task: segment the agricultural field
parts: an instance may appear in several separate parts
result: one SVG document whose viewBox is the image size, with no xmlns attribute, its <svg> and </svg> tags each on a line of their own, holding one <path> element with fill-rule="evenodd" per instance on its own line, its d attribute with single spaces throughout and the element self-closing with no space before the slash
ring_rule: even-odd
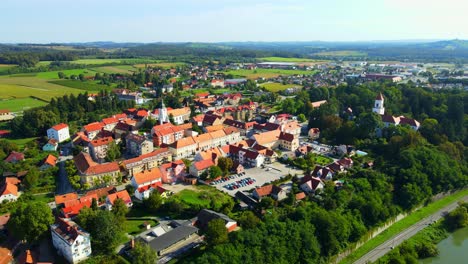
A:
<svg viewBox="0 0 468 264">
<path fill-rule="evenodd" d="M 264 62 L 303 62 L 324 62 L 321 60 L 310 59 L 304 58 L 296 58 L 278 57 L 264 57 L 259 59 Z"/>
<path fill-rule="evenodd" d="M 230 70 L 223 73 L 226 74 L 231 74 L 231 75 L 244 77 L 250 79 L 267 78 L 271 78 L 276 77 L 282 75 L 312 75 L 316 72 L 314 71 L 302 70 L 295 70 L 273 69 L 258 69 L 252 70 L 243 69 L 239 70 Z"/>
<path fill-rule="evenodd" d="M 359 51 L 347 50 L 338 50 L 336 51 L 328 51 L 316 53 L 313 55 L 321 56 L 340 57 L 358 57 L 367 56 L 367 53 Z"/>
<path fill-rule="evenodd" d="M 0 73 L 6 72 L 10 69 L 16 67 L 16 65 L 6 64 L 0 64 Z"/>
<path fill-rule="evenodd" d="M 26 110 L 32 108 L 46 105 L 47 103 L 44 101 L 36 99 L 29 97 L 25 97 L 27 98 L 8 99 L 0 100 L 0 109 L 7 109 L 13 112 L 17 112 Z"/>
<path fill-rule="evenodd" d="M 288 88 L 297 87 L 301 87 L 302 89 L 302 86 L 293 84 L 289 84 L 273 83 L 262 83 L 264 84 L 260 84 L 260 86 L 265 88 L 266 89 L 271 92 L 278 92 L 284 90 Z"/>
<path fill-rule="evenodd" d="M 186 63 L 180 62 L 159 62 L 157 63 L 150 63 L 144 64 L 146 63 L 135 64 L 134 67 L 139 68 L 145 68 L 145 66 L 156 67 L 160 67 L 166 69 L 174 68 L 180 66 L 186 65 Z"/>
<path fill-rule="evenodd" d="M 107 73 L 109 74 L 114 73 L 127 74 L 131 74 L 137 71 L 137 69 L 130 65 L 119 65 L 115 66 L 104 66 L 96 68 L 92 68 L 91 70 L 102 73 Z"/>
<path fill-rule="evenodd" d="M 95 92 L 103 90 L 112 90 L 113 88 L 114 87 L 110 86 L 99 84 L 93 81 L 87 81 L 83 82 L 78 80 L 52 80 L 47 82 L 51 83 L 72 88 L 83 90 L 90 92 Z"/>
<path fill-rule="evenodd" d="M 58 72 L 62 72 L 67 76 L 83 74 L 86 76 L 94 76 L 96 73 L 96 71 L 89 69 L 73 69 L 71 70 L 63 70 L 57 71 L 41 72 L 36 74 L 36 75 L 38 78 L 47 79 L 59 79 L 58 74 Z"/>
</svg>

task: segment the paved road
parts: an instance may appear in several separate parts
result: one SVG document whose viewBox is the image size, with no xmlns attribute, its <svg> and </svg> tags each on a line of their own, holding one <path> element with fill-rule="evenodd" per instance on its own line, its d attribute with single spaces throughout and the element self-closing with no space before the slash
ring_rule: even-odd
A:
<svg viewBox="0 0 468 264">
<path fill-rule="evenodd" d="M 453 210 L 457 207 L 457 201 L 445 207 L 433 214 L 421 220 L 405 230 L 396 235 L 380 245 L 376 248 L 369 252 L 354 263 L 355 264 L 362 264 L 374 262 L 376 261 L 390 251 L 392 248 L 397 246 L 417 233 L 423 229 L 428 226 L 428 224 L 438 220 L 442 218 L 445 212 L 449 212 Z M 460 200 L 468 201 L 468 196 L 466 196 Z"/>
<path fill-rule="evenodd" d="M 66 158 L 60 157 L 59 160 L 58 165 L 59 163 L 59 169 L 57 183 L 56 194 L 64 194 L 75 191 L 71 185 L 71 184 L 68 179 L 65 167 L 65 161 L 70 158 Z"/>
</svg>

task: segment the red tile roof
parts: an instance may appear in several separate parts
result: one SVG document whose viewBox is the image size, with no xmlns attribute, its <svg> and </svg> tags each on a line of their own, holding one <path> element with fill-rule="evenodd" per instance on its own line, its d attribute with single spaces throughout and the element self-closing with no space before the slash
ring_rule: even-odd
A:
<svg viewBox="0 0 468 264">
<path fill-rule="evenodd" d="M 74 192 L 70 193 L 64 194 L 63 195 L 59 195 L 55 196 L 55 201 L 56 205 L 58 205 L 66 202 L 71 200 L 75 200 L 78 199 L 78 194 Z"/>
<path fill-rule="evenodd" d="M 25 159 L 25 158 L 24 154 L 19 152 L 13 151 L 12 151 L 9 156 L 5 159 L 5 162 L 15 162 L 20 161 Z"/>
<path fill-rule="evenodd" d="M 123 161 L 123 164 L 126 165 L 142 161 L 146 159 L 149 159 L 154 158 L 161 154 L 170 154 L 168 148 L 161 148 L 159 149 L 153 151 L 153 152 L 142 155 L 135 158 L 130 159 L 126 160 Z"/>
<path fill-rule="evenodd" d="M 68 128 L 68 125 L 63 123 L 59 123 L 61 124 L 58 124 L 52 127 L 54 130 L 58 131 L 65 128 Z"/>
<path fill-rule="evenodd" d="M 57 157 L 53 156 L 54 155 L 49 154 L 46 158 L 44 162 L 44 164 L 47 164 L 51 166 L 55 166 L 56 165 Z"/>
<path fill-rule="evenodd" d="M 106 173 L 119 171 L 120 169 L 117 163 L 118 162 L 114 162 L 99 164 L 93 161 L 89 154 L 81 152 L 81 153 L 74 157 L 75 165 L 79 171 L 81 173 L 87 175 L 94 175 Z"/>
<path fill-rule="evenodd" d="M 376 100 L 382 100 L 380 101 L 384 100 L 384 98 L 382 94 L 383 93 L 379 93 L 376 97 L 375 101 Z"/>
<path fill-rule="evenodd" d="M 128 194 L 127 190 L 124 190 L 108 195 L 107 200 L 108 198 L 109 203 L 113 205 L 116 199 L 121 199 L 127 204 L 131 203 L 131 199 L 129 194 Z"/>
<path fill-rule="evenodd" d="M 215 165 L 211 159 L 206 159 L 208 160 L 204 160 L 196 162 L 193 164 L 198 171 L 207 169 L 208 168 Z"/>
<path fill-rule="evenodd" d="M 133 177 L 135 181 L 138 185 L 140 185 L 151 182 L 152 181 L 160 180 L 162 176 L 160 170 L 157 168 L 152 168 L 154 169 L 143 171 L 144 172 L 135 173 Z"/>
<path fill-rule="evenodd" d="M 97 131 L 102 129 L 104 125 L 104 123 L 98 122 L 93 122 L 95 123 L 91 123 L 87 125 L 86 125 L 83 127 L 86 132 L 90 132 Z"/>
<path fill-rule="evenodd" d="M 94 147 L 97 147 L 110 144 L 112 141 L 113 143 L 113 138 L 111 137 L 104 137 L 106 138 L 95 139 L 97 140 L 93 140 L 89 143 Z"/>
<path fill-rule="evenodd" d="M 18 196 L 18 187 L 14 184 L 9 183 L 7 182 L 1 187 L 0 196 L 11 194 L 15 196 Z"/>
</svg>

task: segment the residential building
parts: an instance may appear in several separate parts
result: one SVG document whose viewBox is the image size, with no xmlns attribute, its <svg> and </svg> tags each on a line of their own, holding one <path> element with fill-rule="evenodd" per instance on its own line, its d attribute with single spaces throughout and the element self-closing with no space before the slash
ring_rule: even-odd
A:
<svg viewBox="0 0 468 264">
<path fill-rule="evenodd" d="M 160 171 L 157 167 L 152 169 L 141 172 L 135 173 L 131 180 L 132 184 L 135 188 L 135 197 L 140 200 L 146 199 L 152 191 L 151 187 L 155 188 L 162 185 L 162 176 Z"/>
<path fill-rule="evenodd" d="M 111 137 L 104 137 L 106 138 L 101 138 L 93 140 L 90 141 L 89 146 L 90 153 L 95 161 L 100 161 L 104 160 L 107 156 L 107 152 L 109 148 L 111 143 L 113 142 L 113 138 Z"/>
<path fill-rule="evenodd" d="M 180 181 L 184 181 L 183 180 L 187 174 L 186 172 L 186 168 L 185 163 L 181 160 L 175 160 L 177 161 L 162 164 L 159 168 L 161 172 L 162 182 L 165 183 L 169 184 Z"/>
<path fill-rule="evenodd" d="M 13 151 L 6 157 L 4 161 L 10 163 L 16 163 L 20 161 L 23 161 L 25 158 L 24 154 L 19 152 Z"/>
<path fill-rule="evenodd" d="M 66 218 L 73 218 L 79 215 L 80 211 L 85 207 L 91 208 L 93 199 L 97 202 L 99 202 L 99 197 L 95 194 L 87 194 L 77 199 L 65 201 L 63 204 L 63 208 L 61 210 L 61 215 Z"/>
<path fill-rule="evenodd" d="M 133 177 L 134 174 L 146 170 L 151 170 L 151 169 L 159 166 L 164 163 L 172 161 L 172 154 L 168 148 L 162 148 L 135 158 L 124 160 L 122 164 L 124 170 L 124 174 L 129 177 Z"/>
<path fill-rule="evenodd" d="M 269 196 L 275 200 L 280 201 L 286 198 L 288 196 L 287 195 L 286 191 L 282 189 L 282 188 L 272 184 L 257 188 L 253 191 L 252 196 L 259 201 L 263 198 Z"/>
<path fill-rule="evenodd" d="M 57 159 L 58 158 L 54 156 L 50 154 L 49 154 L 44 161 L 40 168 L 40 170 L 45 170 L 49 168 L 57 166 L 56 165 Z"/>
<path fill-rule="evenodd" d="M 221 213 L 218 213 L 214 211 L 206 209 L 202 209 L 198 214 L 197 217 L 196 226 L 205 231 L 207 227 L 209 222 L 215 219 L 221 219 L 225 222 L 225 226 L 228 231 L 229 232 L 230 232 L 234 231 L 237 227 L 237 222 L 226 215 Z"/>
<path fill-rule="evenodd" d="M 273 149 L 277 149 L 280 145 L 280 141 L 279 139 L 281 132 L 280 130 L 272 130 L 274 131 L 262 132 L 264 133 L 255 134 L 250 138 L 254 140 L 255 140 L 257 144 Z"/>
<path fill-rule="evenodd" d="M 169 144 L 169 148 L 175 160 L 189 157 L 196 154 L 197 147 L 198 145 L 192 137 L 185 137 L 187 138 L 182 138 L 178 140 L 170 145 Z"/>
<path fill-rule="evenodd" d="M 206 160 L 205 160 L 194 162 L 189 169 L 190 176 L 191 175 L 197 177 L 199 177 L 211 167 L 215 165 L 213 161 L 210 159 Z"/>
<path fill-rule="evenodd" d="M 18 191 L 18 187 L 16 186 L 21 182 L 16 178 L 5 178 L 5 179 L 1 186 L 0 187 L 0 203 L 6 202 L 10 202 L 15 201 L 19 198 L 20 194 Z"/>
<path fill-rule="evenodd" d="M 315 193 L 316 191 L 317 190 L 322 189 L 324 188 L 324 184 L 322 180 L 320 178 L 307 175 L 308 176 L 304 176 L 301 182 L 300 186 L 301 190 L 302 190 L 307 193 Z"/>
<path fill-rule="evenodd" d="M 185 126 L 174 126 L 173 124 L 169 123 L 165 123 L 163 124 L 154 126 L 151 131 L 151 133 L 153 136 L 153 142 L 155 146 L 168 145 L 172 144 L 177 141 L 183 138 L 184 136 Z"/>
<path fill-rule="evenodd" d="M 106 207 L 109 211 L 112 210 L 112 207 L 117 199 L 119 199 L 123 200 L 123 201 L 128 208 L 131 208 L 133 204 L 129 194 L 128 194 L 127 190 L 122 190 L 108 195 L 106 198 Z"/>
<path fill-rule="evenodd" d="M 53 139 L 49 139 L 48 141 L 42 148 L 43 151 L 51 151 L 49 152 L 57 151 L 58 147 L 58 143 L 56 139 L 52 138 Z"/>
<path fill-rule="evenodd" d="M 69 263 L 77 263 L 86 259 L 90 256 L 92 252 L 91 245 L 90 234 L 84 230 L 73 221 L 69 219 L 63 218 L 58 218 L 56 223 L 50 226 L 52 238 L 52 242 L 58 253 L 64 257 Z"/>
<path fill-rule="evenodd" d="M 279 137 L 280 141 L 280 147 L 283 149 L 290 151 L 296 150 L 299 146 L 299 139 L 292 134 L 286 133 L 281 132 Z"/>
<path fill-rule="evenodd" d="M 70 137 L 68 124 L 61 123 L 52 127 L 47 130 L 47 137 L 50 139 L 54 139 L 59 143 L 60 143 L 69 139 Z"/>
<path fill-rule="evenodd" d="M 11 111 L 7 109 L 0 109 L 0 121 L 9 121 L 15 118 L 15 117 Z"/>
<path fill-rule="evenodd" d="M 185 224 L 167 230 L 160 233 L 156 235 L 157 231 L 155 230 L 148 231 L 148 234 L 144 236 L 139 236 L 138 239 L 149 245 L 157 254 L 159 256 L 160 256 L 168 252 L 172 248 L 174 248 L 179 245 L 191 238 L 197 235 L 199 229 L 193 226 Z"/>
<path fill-rule="evenodd" d="M 91 186 L 104 184 L 108 184 L 117 183 L 117 180 L 120 175 L 120 168 L 117 162 L 113 162 L 100 164 L 94 162 L 89 154 L 81 152 L 81 153 L 74 157 L 75 165 L 78 171 L 79 176 L 81 176 L 81 183 Z"/>
<path fill-rule="evenodd" d="M 83 127 L 82 131 L 85 132 L 86 136 L 91 140 L 93 140 L 103 128 L 104 127 L 104 123 L 100 122 L 95 122 L 84 126 Z"/>
<path fill-rule="evenodd" d="M 128 134 L 126 138 L 126 146 L 127 150 L 131 155 L 138 156 L 144 155 L 153 151 L 154 150 L 153 143 L 152 141 L 146 139 L 146 137 L 142 135 L 134 134 Z"/>
<path fill-rule="evenodd" d="M 213 79 L 212 81 L 211 79 L 210 86 L 215 87 L 219 87 L 224 88 L 224 80 L 218 79 Z"/>
<path fill-rule="evenodd" d="M 311 140 L 315 140 L 319 138 L 320 136 L 320 129 L 318 128 L 310 128 L 310 131 L 309 129 L 308 135 Z"/>
</svg>

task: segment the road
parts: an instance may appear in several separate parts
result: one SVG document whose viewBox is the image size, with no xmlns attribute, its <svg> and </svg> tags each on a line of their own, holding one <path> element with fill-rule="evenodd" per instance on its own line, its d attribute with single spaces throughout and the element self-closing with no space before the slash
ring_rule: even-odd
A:
<svg viewBox="0 0 468 264">
<path fill-rule="evenodd" d="M 458 201 L 446 206 L 435 213 L 421 220 L 410 227 L 399 233 L 393 237 L 389 239 L 362 257 L 358 260 L 353 263 L 356 264 L 362 264 L 371 263 L 376 261 L 387 253 L 393 248 L 397 246 L 417 233 L 429 225 L 429 224 L 442 218 L 445 212 L 449 212 L 455 209 L 457 206 Z M 464 196 L 461 200 L 468 201 L 468 196 Z"/>
<path fill-rule="evenodd" d="M 64 194 L 69 193 L 75 191 L 71 185 L 71 184 L 68 179 L 67 174 L 65 167 L 65 164 L 66 160 L 73 158 L 73 156 L 61 156 L 58 163 L 59 167 L 58 177 L 57 182 L 57 187 L 56 194 Z"/>
</svg>

